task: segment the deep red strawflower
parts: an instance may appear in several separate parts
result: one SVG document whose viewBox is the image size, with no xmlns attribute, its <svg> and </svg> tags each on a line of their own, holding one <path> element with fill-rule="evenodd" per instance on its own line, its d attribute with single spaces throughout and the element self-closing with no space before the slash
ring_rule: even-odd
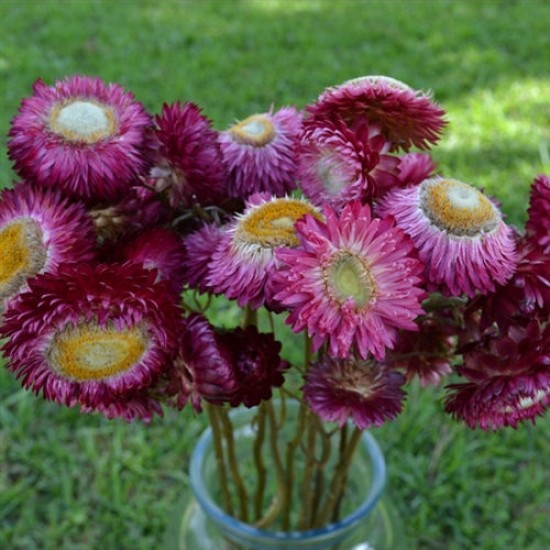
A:
<svg viewBox="0 0 550 550">
<path fill-rule="evenodd" d="M 454 356 L 458 327 L 453 321 L 451 315 L 443 316 L 442 311 L 437 314 L 431 313 L 417 320 L 419 327 L 418 332 L 404 331 L 399 332 L 395 346 L 385 357 L 384 363 L 392 368 L 402 370 L 406 378 L 406 382 L 410 383 L 414 378 L 418 378 L 422 386 L 438 385 L 443 378 L 452 372 L 451 362 Z"/>
<path fill-rule="evenodd" d="M 324 421 L 338 423 L 341 428 L 350 418 L 361 430 L 376 426 L 381 426 L 385 421 L 393 419 L 401 412 L 405 395 L 402 385 L 406 382 L 404 376 L 396 371 L 371 361 L 363 361 L 353 358 L 338 360 L 325 355 L 320 362 L 314 363 L 307 372 L 303 389 L 304 398 L 313 411 Z"/>
<path fill-rule="evenodd" d="M 170 230 L 161 227 L 157 227 L 142 233 L 136 238 L 124 246 L 120 252 L 123 261 L 128 261 L 141 265 L 146 269 L 157 270 L 157 280 L 166 281 L 175 293 L 180 294 L 183 288 L 184 281 L 186 276 L 184 263 L 185 257 L 185 251 L 182 237 Z"/>
<path fill-rule="evenodd" d="M 164 103 L 161 114 L 155 117 L 157 127 L 155 134 L 157 140 L 156 165 L 151 174 L 156 180 L 155 186 L 160 190 L 167 192 L 171 207 L 190 206 L 195 203 L 210 204 L 221 202 L 226 196 L 226 174 L 218 141 L 218 132 L 212 128 L 210 120 L 202 114 L 200 108 L 192 102 L 183 103 L 177 102 L 169 105 Z"/>
<path fill-rule="evenodd" d="M 507 331 L 497 335 L 484 338 L 476 344 L 468 346 L 464 354 L 464 364 L 456 369 L 468 382 L 449 385 L 449 390 L 444 409 L 454 417 L 465 422 L 471 428 L 480 427 L 485 430 L 509 426 L 515 427 L 524 420 L 531 420 L 534 424 L 536 416 L 542 416 L 550 403 L 550 323 L 545 328 L 537 321 L 532 321 L 525 325 L 518 324 L 509 326 Z"/>
<path fill-rule="evenodd" d="M 531 186 L 530 201 L 530 205 L 528 211 L 528 219 L 525 227 L 528 237 L 538 243 L 542 248 L 545 254 L 550 254 L 550 177 L 546 175 L 542 174 L 535 178 Z"/>
<path fill-rule="evenodd" d="M 85 408 L 107 410 L 119 399 L 128 399 L 136 392 L 151 387 L 168 367 L 177 350 L 177 338 L 181 325 L 181 312 L 175 296 L 164 283 L 155 282 L 156 273 L 130 263 L 122 265 L 95 265 L 62 266 L 54 273 L 40 274 L 29 281 L 29 290 L 21 294 L 5 311 L 5 321 L 0 333 L 9 340 L 2 347 L 8 358 L 8 369 L 15 373 L 25 387 L 46 398 L 68 406 L 79 404 Z"/>
<path fill-rule="evenodd" d="M 16 170 L 23 178 L 45 187 L 58 188 L 71 197 L 89 201 L 114 200 L 123 196 L 135 179 L 147 173 L 151 160 L 151 134 L 152 120 L 143 107 L 132 95 L 117 84 L 105 84 L 101 79 L 76 75 L 48 86 L 38 79 L 33 87 L 33 96 L 22 101 L 18 115 L 14 117 L 9 134 L 8 151 Z"/>
<path fill-rule="evenodd" d="M 28 279 L 39 273 L 55 270 L 58 266 L 65 264 L 92 261 L 96 256 L 96 241 L 92 221 L 81 204 L 69 202 L 59 191 L 43 189 L 19 182 L 14 189 L 4 189 L 0 196 L 0 304 L 25 289 Z"/>
<path fill-rule="evenodd" d="M 172 401 L 180 410 L 189 402 L 197 412 L 202 410 L 202 401 L 218 404 L 228 403 L 232 406 L 243 404 L 249 408 L 272 396 L 272 388 L 280 386 L 284 383 L 283 371 L 290 365 L 279 357 L 281 344 L 275 340 L 271 333 L 260 334 L 255 327 L 241 328 L 230 330 L 217 329 L 210 324 L 207 319 L 198 314 L 191 314 L 187 320 L 187 325 L 180 342 L 180 351 L 169 374 L 170 380 L 166 393 L 172 396 Z"/>
<path fill-rule="evenodd" d="M 379 126 L 383 135 L 391 144 L 392 151 L 401 148 L 407 151 L 413 146 L 425 150 L 438 141 L 446 122 L 444 118 L 445 111 L 433 101 L 428 93 L 415 90 L 400 81 L 384 76 L 367 76 L 350 80 L 338 86 L 328 88 L 320 96 L 316 102 L 305 109 L 311 117 L 322 119 L 334 115 L 342 117 L 351 128 L 362 121 Z"/>
</svg>

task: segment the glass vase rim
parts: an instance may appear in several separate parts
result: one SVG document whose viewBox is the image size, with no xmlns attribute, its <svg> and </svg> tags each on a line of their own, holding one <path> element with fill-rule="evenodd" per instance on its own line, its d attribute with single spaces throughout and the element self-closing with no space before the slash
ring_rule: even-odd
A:
<svg viewBox="0 0 550 550">
<path fill-rule="evenodd" d="M 369 513 L 374 508 L 382 494 L 386 480 L 386 466 L 384 456 L 374 436 L 365 430 L 361 435 L 361 443 L 372 463 L 371 483 L 369 491 L 362 503 L 350 514 L 338 521 L 329 523 L 322 527 L 300 531 L 267 530 L 255 527 L 226 513 L 210 496 L 202 475 L 203 458 L 209 451 L 212 446 L 212 427 L 207 427 L 200 437 L 193 451 L 190 462 L 190 486 L 197 501 L 207 515 L 218 524 L 223 524 L 225 530 L 261 539 L 287 541 L 299 539 L 303 541 L 329 535 L 337 531 L 343 532 L 350 529 Z M 236 420 L 253 414 L 253 410 L 241 407 L 230 412 L 231 419 Z"/>
</svg>

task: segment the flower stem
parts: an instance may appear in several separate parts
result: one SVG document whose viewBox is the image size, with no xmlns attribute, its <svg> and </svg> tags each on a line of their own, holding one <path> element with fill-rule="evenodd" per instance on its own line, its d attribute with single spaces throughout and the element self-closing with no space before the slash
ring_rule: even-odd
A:
<svg viewBox="0 0 550 550">
<path fill-rule="evenodd" d="M 239 503 L 240 513 L 239 518 L 247 523 L 248 520 L 248 497 L 246 489 L 239 471 L 238 461 L 235 452 L 235 448 L 233 428 L 226 409 L 222 407 L 218 407 L 217 411 L 222 432 L 225 438 L 229 467 L 237 492 L 239 499 Z"/>
<path fill-rule="evenodd" d="M 253 452 L 257 475 L 258 477 L 254 505 L 255 516 L 256 520 L 260 519 L 262 511 L 266 482 L 266 474 L 267 472 L 262 453 L 262 449 L 265 439 L 266 415 L 266 409 L 263 401 L 259 406 L 256 418 L 257 424 L 257 430 L 254 442 Z"/>
<path fill-rule="evenodd" d="M 354 452 L 361 437 L 362 431 L 357 428 L 355 428 L 345 446 L 341 451 L 339 460 L 335 468 L 334 472 L 327 495 L 327 499 L 321 512 L 318 517 L 316 524 L 317 527 L 324 525 L 331 521 L 338 503 L 342 499 L 349 468 Z"/>
<path fill-rule="evenodd" d="M 220 477 L 221 488 L 226 511 L 229 515 L 233 515 L 233 509 L 230 492 L 229 491 L 226 466 L 224 458 L 222 436 L 217 416 L 215 410 L 216 406 L 208 403 L 206 407 L 213 436 L 213 443 L 217 467 Z"/>
</svg>

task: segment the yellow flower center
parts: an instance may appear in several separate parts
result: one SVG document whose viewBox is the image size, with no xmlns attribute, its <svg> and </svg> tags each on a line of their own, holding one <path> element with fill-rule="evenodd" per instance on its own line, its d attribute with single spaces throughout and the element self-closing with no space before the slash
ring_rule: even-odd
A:
<svg viewBox="0 0 550 550">
<path fill-rule="evenodd" d="M 329 293 L 335 297 L 340 303 L 344 303 L 351 297 L 357 306 L 361 308 L 367 305 L 375 294 L 375 284 L 367 265 L 362 258 L 352 252 L 344 251 L 335 256 L 325 272 L 325 280 L 327 281 Z"/>
<path fill-rule="evenodd" d="M 49 114 L 49 129 L 67 141 L 93 144 L 115 133 L 117 127 L 116 118 L 113 111 L 109 106 L 90 100 L 75 99 L 55 104 Z"/>
<path fill-rule="evenodd" d="M 111 326 L 101 327 L 94 323 L 89 323 L 66 328 L 55 336 L 48 352 L 49 363 L 53 369 L 61 375 L 71 380 L 80 382 L 92 380 L 99 380 L 117 375 L 131 369 L 139 360 L 147 347 L 147 338 L 143 330 L 137 326 L 119 330 Z"/>
<path fill-rule="evenodd" d="M 432 223 L 442 230 L 458 236 L 474 236 L 493 231 L 498 225 L 500 218 L 498 211 L 491 201 L 478 190 L 470 185 L 456 180 L 434 178 L 423 183 L 421 193 L 421 208 Z"/>
<path fill-rule="evenodd" d="M 21 218 L 0 229 L 0 297 L 7 297 L 15 294 L 28 278 L 38 273 L 43 267 L 46 260 L 46 251 L 43 241 L 42 231 L 36 221 L 31 218 Z"/>
<path fill-rule="evenodd" d="M 294 229 L 295 222 L 307 214 L 311 214 L 320 219 L 321 217 L 317 210 L 310 204 L 302 200 L 281 198 L 263 204 L 251 210 L 240 222 L 235 233 L 235 240 L 242 243 L 259 245 L 271 248 L 278 246 L 297 246 L 299 242 Z"/>
<path fill-rule="evenodd" d="M 255 114 L 232 126 L 229 130 L 234 140 L 241 144 L 249 145 L 257 147 L 262 147 L 268 144 L 275 138 L 276 132 L 273 124 L 268 116 L 263 114 Z"/>
</svg>

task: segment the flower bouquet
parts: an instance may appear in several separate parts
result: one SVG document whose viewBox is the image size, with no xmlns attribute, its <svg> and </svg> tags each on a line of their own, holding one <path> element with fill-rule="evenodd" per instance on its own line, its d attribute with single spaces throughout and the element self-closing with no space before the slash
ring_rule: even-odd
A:
<svg viewBox="0 0 550 550">
<path fill-rule="evenodd" d="M 258 531 L 267 530 L 284 535 L 337 525 L 349 517 L 354 463 L 362 445 L 374 449 L 364 432 L 396 417 L 403 409 L 406 385 L 418 377 L 422 385 L 436 384 L 454 372 L 444 403 L 445 411 L 472 428 L 497 429 L 541 416 L 550 402 L 550 177 L 539 175 L 532 184 L 527 224 L 522 232 L 505 224 L 497 201 L 470 184 L 438 173 L 428 151 L 446 127 L 445 112 L 429 95 L 386 76 L 361 77 L 327 89 L 302 111 L 290 106 L 255 114 L 220 132 L 193 102 L 166 104 L 154 117 L 123 87 L 86 76 L 71 76 L 50 86 L 38 80 L 11 123 L 7 150 L 20 181 L 2 192 L 0 203 L 0 247 L 1 334 L 8 367 L 27 388 L 47 399 L 89 413 L 148 422 L 166 406 L 208 414 L 219 510 Z M 220 312 L 229 306 L 241 317 L 231 326 L 220 326 Z M 288 347 L 303 346 L 298 360 L 289 361 Z M 245 432 L 249 450 L 240 453 L 236 445 Z M 238 408 L 247 414 L 238 421 L 230 412 Z M 297 336 L 280 339 L 286 325 Z"/>
</svg>

